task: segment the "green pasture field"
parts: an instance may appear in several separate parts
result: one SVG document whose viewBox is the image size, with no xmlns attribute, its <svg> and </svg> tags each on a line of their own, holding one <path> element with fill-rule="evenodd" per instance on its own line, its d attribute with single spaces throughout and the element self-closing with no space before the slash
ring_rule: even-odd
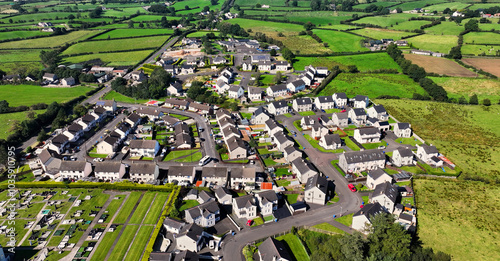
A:
<svg viewBox="0 0 500 261">
<path fill-rule="evenodd" d="M 365 28 L 361 29 L 352 31 L 351 32 L 368 37 L 374 39 L 378 40 L 383 39 L 388 39 L 399 40 L 403 37 L 414 35 L 414 33 L 404 32 L 392 30 L 383 29 L 375 28 Z"/>
<path fill-rule="evenodd" d="M 486 4 L 480 3 L 476 3 L 466 9 L 472 10 L 483 9 L 487 9 L 487 8 L 499 6 L 499 3 L 484 3 Z"/>
<path fill-rule="evenodd" d="M 128 253 L 125 258 L 126 261 L 134 261 L 139 260 L 143 253 L 149 238 L 154 228 L 154 226 L 141 226 L 133 243 Z"/>
<path fill-rule="evenodd" d="M 366 47 L 362 46 L 361 42 L 364 38 L 356 35 L 350 34 L 344 32 L 340 32 L 327 30 L 314 29 L 313 32 L 321 38 L 324 42 L 328 43 L 331 50 L 335 52 L 354 52 L 365 51 L 369 50 Z"/>
<path fill-rule="evenodd" d="M 0 97 L 8 102 L 10 107 L 16 107 L 21 105 L 30 106 L 34 104 L 41 103 L 49 104 L 55 101 L 58 102 L 65 102 L 77 97 L 83 95 L 93 89 L 92 87 L 85 87 L 81 86 L 66 88 L 54 88 L 31 85 L 0 85 Z M 18 94 L 22 93 L 22 95 Z"/>
<path fill-rule="evenodd" d="M 127 200 L 116 217 L 115 218 L 114 223 L 125 223 L 127 219 L 131 213 L 142 193 L 140 192 L 131 192 L 128 199 Z"/>
<path fill-rule="evenodd" d="M 16 16 L 5 18 L 0 19 L 0 22 L 4 22 L 5 25 L 10 25 L 9 20 L 11 19 L 15 22 L 22 20 L 26 21 L 35 20 L 33 21 L 28 23 L 33 23 L 31 24 L 37 23 L 43 21 L 48 21 L 52 22 L 52 20 L 55 20 L 64 19 L 71 14 L 75 15 L 76 17 L 76 13 L 68 12 L 50 12 L 48 13 L 42 13 L 24 14 Z M 56 19 L 57 16 L 60 19 Z"/>
<path fill-rule="evenodd" d="M 432 23 L 430 21 L 422 20 L 414 20 L 410 21 L 407 21 L 401 22 L 397 24 L 391 25 L 390 28 L 395 30 L 412 31 L 418 29 L 420 29 L 421 26 Z"/>
<path fill-rule="evenodd" d="M 424 7 L 428 4 L 432 4 L 441 3 L 445 2 L 445 0 L 420 0 L 422 1 L 417 1 L 407 2 L 391 7 L 394 8 L 400 8 L 404 11 L 408 11 L 413 10 L 416 8 L 422 8 L 427 9 L 427 7 Z"/>
<path fill-rule="evenodd" d="M 353 6 L 354 9 L 366 9 L 364 8 L 368 7 L 373 4 L 377 6 L 377 7 L 380 6 L 386 7 L 395 5 L 398 3 L 396 2 L 375 2 L 371 3 L 361 4 Z"/>
<path fill-rule="evenodd" d="M 463 30 L 464 32 L 464 26 L 462 25 L 458 25 L 454 22 L 446 21 L 439 24 L 425 29 L 425 33 L 429 34 L 440 35 L 454 35 L 458 36 Z"/>
<path fill-rule="evenodd" d="M 355 12 L 341 12 L 319 11 L 315 11 L 313 12 L 293 12 L 285 14 L 285 19 L 286 17 L 289 21 L 302 22 L 311 22 L 317 26 L 321 25 L 321 27 L 328 27 L 329 22 L 333 25 L 339 25 L 341 21 L 346 20 L 351 18 L 353 14 L 362 14 Z"/>
<path fill-rule="evenodd" d="M 169 35 L 173 33 L 173 30 L 169 29 L 116 29 L 106 33 L 93 38 L 94 39 L 108 39 L 109 36 L 112 39 L 117 38 L 136 37 L 141 36 L 158 35 L 162 34 Z"/>
<path fill-rule="evenodd" d="M 122 18 L 120 17 L 127 16 L 128 16 L 136 14 L 138 12 L 143 14 L 147 12 L 141 7 L 128 7 L 130 8 L 115 9 L 107 10 L 104 12 L 104 16 L 117 17 Z"/>
<path fill-rule="evenodd" d="M 17 38 L 22 38 L 38 36 L 44 35 L 48 35 L 52 34 L 50 32 L 34 31 L 9 31 L 7 32 L 1 32 L 0 35 L 0 40 L 5 40 Z"/>
<path fill-rule="evenodd" d="M 395 14 L 380 16 L 368 17 L 362 18 L 359 20 L 354 21 L 353 23 L 360 24 L 365 23 L 377 25 L 384 27 L 389 27 L 392 25 L 406 21 L 408 21 L 411 17 L 415 17 L 418 15 L 401 13 L 402 14 Z"/>
<path fill-rule="evenodd" d="M 24 50 L 0 50 L 0 57 L 1 61 L 0 65 L 1 67 L 1 63 L 14 62 L 39 62 L 40 60 L 40 52 L 44 49 L 28 49 Z"/>
<path fill-rule="evenodd" d="M 101 59 L 105 63 L 110 66 L 131 66 L 135 65 L 147 57 L 151 54 L 153 50 L 144 50 L 140 51 L 128 51 L 112 53 L 106 53 L 92 54 L 73 56 L 64 58 L 63 62 L 67 64 L 80 63 L 91 60 L 97 59 Z"/>
<path fill-rule="evenodd" d="M 139 22 L 154 21 L 159 21 L 161 20 L 163 16 L 161 15 L 142 15 L 135 17 L 131 19 L 129 19 L 135 22 Z M 138 25 L 134 25 L 137 27 L 138 27 Z M 167 19 L 168 21 L 168 18 Z"/>
<path fill-rule="evenodd" d="M 129 222 L 131 224 L 141 224 L 146 213 L 150 208 L 150 206 L 154 198 L 156 193 L 154 192 L 146 192 L 140 202 L 138 206 L 134 212 Z"/>
<path fill-rule="evenodd" d="M 26 69 L 26 71 L 34 70 L 38 70 L 42 69 L 42 67 L 41 63 L 37 62 L 1 62 L 0 60 L 0 70 L 2 70 L 9 74 L 17 73 L 20 68 L 22 68 Z M 0 56 L 0 59 L 4 58 Z"/>
<path fill-rule="evenodd" d="M 497 51 L 500 50 L 500 46 L 496 45 L 480 45 L 464 44 L 461 49 L 463 55 L 497 55 Z"/>
<path fill-rule="evenodd" d="M 136 225 L 127 225 L 119 239 L 119 243 L 115 245 L 115 247 L 110 251 L 112 251 L 110 257 L 109 255 L 109 260 L 123 260 L 124 256 L 127 254 L 127 250 L 132 242 L 136 233 L 140 226 Z M 117 233 L 117 231 L 116 231 L 112 233 Z"/>
<path fill-rule="evenodd" d="M 463 9 L 470 5 L 471 4 L 456 2 L 447 2 L 449 3 L 445 3 L 433 5 L 424 8 L 425 10 L 429 10 L 430 12 L 435 11 L 441 12 L 445 10 L 447 8 L 449 8 L 453 10 L 458 10 Z"/>
<path fill-rule="evenodd" d="M 101 241 L 97 247 L 94 251 L 95 251 L 92 256 L 92 261 L 99 261 L 104 260 L 108 253 L 111 247 L 118 236 L 119 232 L 122 228 L 122 226 L 117 226 L 117 227 L 114 232 L 109 233 L 109 232 L 106 233 Z"/>
<path fill-rule="evenodd" d="M 158 193 L 144 221 L 144 224 L 156 224 L 159 217 L 163 209 L 164 204 L 165 204 L 169 197 L 169 193 Z"/>
<path fill-rule="evenodd" d="M 472 32 L 465 34 L 463 37 L 464 44 L 482 44 L 486 45 L 491 44 L 496 44 L 500 43 L 500 34 L 489 32 Z"/>
<path fill-rule="evenodd" d="M 301 242 L 297 236 L 291 233 L 289 233 L 282 236 L 276 238 L 276 240 L 279 240 L 285 243 L 290 249 L 293 255 L 296 259 L 297 260 L 309 260 L 309 257 L 304 246 L 303 246 Z"/>
<path fill-rule="evenodd" d="M 425 247 L 429 247 L 452 255 L 453 260 L 461 261 L 472 260 L 482 260 L 491 261 L 500 259 L 500 245 L 498 240 L 500 233 L 497 225 L 500 221 L 499 215 L 491 215 L 491 207 L 500 204 L 500 186 L 473 181 L 466 181 L 419 179 L 415 179 L 414 184 L 417 206 L 419 213 L 419 237 Z"/>
<path fill-rule="evenodd" d="M 196 31 L 198 32 L 194 32 L 187 35 L 186 37 L 200 38 L 204 36 L 209 33 L 213 33 L 217 36 L 221 33 L 219 32 L 213 31 L 215 32 L 207 31 Z"/>
<path fill-rule="evenodd" d="M 433 81 L 444 88 L 447 92 L 449 97 L 457 98 L 463 96 L 469 101 L 469 97 L 473 94 L 477 94 L 480 104 L 484 98 L 491 99 L 492 103 L 496 103 L 500 98 L 500 81 L 493 79 L 465 78 L 459 77 L 430 77 Z"/>
<path fill-rule="evenodd" d="M 457 45 L 458 37 L 450 35 L 422 35 L 406 39 L 410 43 L 416 48 L 424 50 L 428 50 L 436 52 L 439 52 L 447 54 L 451 48 Z"/>
<path fill-rule="evenodd" d="M 500 141 L 500 105 L 484 106 L 468 106 L 446 103 L 406 100 L 378 100 L 374 101 L 383 105 L 389 113 L 402 122 L 407 122 L 411 123 L 413 131 L 429 143 L 435 145 L 439 151 L 464 171 L 460 178 L 472 177 L 487 180 L 498 180 L 500 176 L 499 166 L 500 162 L 500 151 L 496 148 Z"/>
<path fill-rule="evenodd" d="M 275 6 L 285 6 L 285 0 L 236 0 L 235 3 L 236 4 L 242 6 L 254 6 L 257 4 Z"/>
<path fill-rule="evenodd" d="M 0 43 L 0 49 L 7 49 L 30 48 L 47 48 L 60 46 L 69 43 L 80 41 L 91 37 L 100 32 L 96 31 L 89 31 L 82 30 L 78 31 L 74 31 L 64 35 L 53 36 L 51 37 L 46 37 L 38 39 L 32 39 Z"/>
<path fill-rule="evenodd" d="M 391 95 L 408 98 L 412 97 L 413 93 L 426 94 L 426 92 L 416 83 L 407 76 L 398 74 L 367 74 L 359 73 L 355 74 L 347 73 L 341 73 L 320 92 L 317 96 L 322 96 L 331 95 L 337 92 L 345 92 L 350 97 L 360 94 L 369 96 L 371 98 L 375 98 L 381 95 Z"/>
<path fill-rule="evenodd" d="M 162 45 L 168 38 L 168 36 L 154 36 L 150 37 L 146 37 L 125 39 L 114 40 L 94 42 L 82 42 L 71 46 L 63 52 L 63 55 L 67 55 L 74 54 L 90 52 L 97 53 L 102 52 L 117 51 L 121 51 L 134 49 L 149 48 L 154 49 Z"/>
<path fill-rule="evenodd" d="M 497 18 L 495 19 L 488 18 L 488 20 L 492 21 L 492 23 L 479 23 L 479 28 L 484 31 L 499 30 L 500 30 L 500 24 L 498 24 L 498 21 L 500 21 L 500 19 Z"/>
<path fill-rule="evenodd" d="M 119 28 L 123 29 L 128 28 L 128 24 L 126 23 L 117 23 L 113 24 L 110 24 L 102 26 L 96 27 L 93 28 L 95 29 L 110 29 Z"/>
</svg>

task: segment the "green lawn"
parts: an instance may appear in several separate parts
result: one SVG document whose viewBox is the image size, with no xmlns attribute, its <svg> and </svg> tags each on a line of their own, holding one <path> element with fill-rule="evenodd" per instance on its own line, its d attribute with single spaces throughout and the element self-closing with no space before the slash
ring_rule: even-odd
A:
<svg viewBox="0 0 500 261">
<path fill-rule="evenodd" d="M 152 202 L 154 198 L 156 193 L 154 192 L 146 192 L 143 197 L 139 203 L 139 204 L 132 216 L 132 217 L 129 222 L 131 224 L 141 224 L 146 213 L 150 208 Z"/>
<path fill-rule="evenodd" d="M 267 166 L 265 167 L 269 167 L 279 164 L 273 160 L 269 158 L 268 158 L 263 160 L 265 165 Z"/>
<path fill-rule="evenodd" d="M 8 113 L 0 114 L 0 122 L 4 123 L 0 125 L 0 139 L 5 139 L 12 133 L 11 131 L 11 127 L 15 124 L 20 123 L 27 118 L 27 112 L 15 112 L 13 113 Z M 44 110 L 35 110 L 36 114 L 42 113 L 46 111 Z"/>
<path fill-rule="evenodd" d="M 461 32 L 465 30 L 463 24 L 459 25 L 452 21 L 446 21 L 439 24 L 425 29 L 425 33 L 427 34 L 440 35 L 454 35 L 458 36 Z"/>
<path fill-rule="evenodd" d="M 283 176 L 284 175 L 288 175 L 289 173 L 287 168 L 276 168 L 275 172 L 274 172 L 277 177 Z"/>
<path fill-rule="evenodd" d="M 290 185 L 290 181 L 284 179 L 282 180 L 276 180 L 277 186 L 281 186 L 285 187 L 289 185 Z"/>
<path fill-rule="evenodd" d="M 115 230 L 114 232 L 110 233 L 107 232 L 98 246 L 97 249 L 95 249 L 91 260 L 99 261 L 104 260 L 108 252 L 119 234 L 119 231 L 123 228 L 119 225 Z"/>
<path fill-rule="evenodd" d="M 198 162 L 203 156 L 201 152 L 199 151 L 191 155 L 181 159 L 173 160 L 176 162 Z"/>
<path fill-rule="evenodd" d="M 499 46 L 497 45 L 478 45 L 464 44 L 461 49 L 463 55 L 496 55 L 498 50 L 500 50 Z"/>
<path fill-rule="evenodd" d="M 430 21 L 422 20 L 412 20 L 414 21 L 409 21 L 401 22 L 397 24 L 390 26 L 391 29 L 397 30 L 412 31 L 418 29 L 419 29 L 424 25 L 431 24 L 431 22 Z"/>
<path fill-rule="evenodd" d="M 171 116 L 177 118 L 182 121 L 189 119 L 190 119 L 190 117 L 181 115 L 173 114 L 168 114 Z"/>
<path fill-rule="evenodd" d="M 415 138 L 399 138 L 394 141 L 401 144 L 408 144 L 413 146 L 420 145 L 423 143 L 421 142 Z"/>
<path fill-rule="evenodd" d="M 294 120 L 293 124 L 299 132 L 302 132 L 301 123 L 301 121 L 299 120 L 295 121 Z"/>
<path fill-rule="evenodd" d="M 251 119 L 251 118 L 253 114 L 254 113 L 246 113 L 240 112 L 241 116 L 246 119 Z"/>
<path fill-rule="evenodd" d="M 113 199 L 109 205 L 106 209 L 107 214 L 110 216 L 107 220 L 106 222 L 109 222 L 114 215 L 115 214 L 122 203 L 125 197 L 125 195 L 117 195 L 119 196 L 115 196 L 119 198 L 120 199 Z"/>
<path fill-rule="evenodd" d="M 285 197 L 289 204 L 293 204 L 297 202 L 297 197 L 298 199 L 299 194 L 285 194 Z"/>
<path fill-rule="evenodd" d="M 253 227 L 258 226 L 264 224 L 264 222 L 261 217 L 256 217 L 258 218 L 253 219 L 253 224 L 250 226 Z"/>
<path fill-rule="evenodd" d="M 321 229 L 327 231 L 328 231 L 335 233 L 342 234 L 346 233 L 342 230 L 328 223 L 323 223 L 312 226 L 315 228 Z"/>
<path fill-rule="evenodd" d="M 198 151 L 198 149 L 189 149 L 187 150 L 178 150 L 170 151 L 165 157 L 163 161 L 170 161 L 178 158 L 184 156 L 189 155 Z"/>
<path fill-rule="evenodd" d="M 132 242 L 137 231 L 139 227 L 138 225 L 130 225 L 126 226 L 119 240 L 119 243 L 115 245 L 115 246 L 112 250 L 109 260 L 123 260 L 128 248 Z M 116 231 L 112 233 L 119 233 Z"/>
<path fill-rule="evenodd" d="M 183 212 L 185 210 L 199 205 L 199 202 L 196 200 L 184 200 L 183 199 L 182 204 L 179 208 L 179 212 Z"/>
<path fill-rule="evenodd" d="M 381 16 L 366 17 L 359 20 L 354 21 L 353 23 L 360 24 L 371 24 L 378 25 L 384 27 L 389 27 L 398 23 L 402 23 L 403 22 L 408 21 L 409 18 L 417 16 L 418 15 L 412 14 L 408 14 L 402 13 L 400 14 L 393 14 Z"/>
<path fill-rule="evenodd" d="M 298 237 L 295 235 L 290 233 L 276 238 L 277 240 L 284 241 L 291 251 L 296 260 L 309 260 L 309 257 L 304 246 L 302 244 Z"/>
<path fill-rule="evenodd" d="M 302 112 L 297 112 L 300 114 L 298 115 L 305 116 L 313 116 L 316 114 L 312 111 L 306 111 Z"/>
<path fill-rule="evenodd" d="M 352 221 L 353 213 L 350 214 L 346 215 L 345 215 L 341 217 L 335 219 L 337 222 L 338 220 L 338 222 L 350 227 L 352 225 Z"/>
<path fill-rule="evenodd" d="M 274 84 L 274 79 L 275 75 L 264 74 L 260 76 L 259 80 L 262 84 L 267 85 Z"/>
<path fill-rule="evenodd" d="M 426 7 L 425 8 L 425 9 L 431 11 L 429 12 L 435 11 L 442 12 L 444 9 L 449 8 L 453 10 L 458 10 L 466 8 L 466 7 L 470 5 L 468 3 L 453 2 L 449 3 L 445 3 L 433 5 Z"/>
<path fill-rule="evenodd" d="M 375 143 L 365 143 L 361 145 L 366 149 L 376 149 L 380 146 L 387 146 L 386 142 L 382 141 L 381 142 Z"/>
<path fill-rule="evenodd" d="M 30 106 L 34 104 L 41 103 L 49 104 L 53 102 L 65 102 L 85 94 L 95 88 L 92 87 L 87 87 L 81 86 L 65 88 L 56 88 L 44 87 L 33 85 L 0 85 L 0 96 L 2 100 L 7 100 L 7 101 L 11 107 L 16 107 L 21 105 Z M 22 96 L 18 94 L 22 92 Z"/>
<path fill-rule="evenodd" d="M 346 175 L 344 171 L 339 167 L 337 165 L 339 162 L 339 160 L 333 160 L 332 162 L 331 160 L 331 165 L 334 166 L 337 171 L 343 176 L 345 176 Z"/>
<path fill-rule="evenodd" d="M 322 152 L 333 153 L 340 153 L 344 151 L 343 149 L 331 150 L 324 149 L 324 148 L 319 145 L 319 140 L 316 140 L 311 137 L 307 134 L 304 135 L 304 136 L 312 146 Z"/>
<path fill-rule="evenodd" d="M 147 48 L 154 49 L 163 44 L 168 38 L 168 36 L 150 36 L 152 37 L 147 37 L 124 39 L 111 40 L 103 41 L 99 41 L 97 45 L 96 42 L 84 42 L 73 45 L 64 51 L 62 55 L 67 55 L 85 53 L 91 52 L 92 53 L 96 53 L 114 51 L 121 51 L 137 49 L 145 49 Z"/>
<path fill-rule="evenodd" d="M 80 41 L 91 37 L 100 32 L 97 31 L 89 31 L 81 30 L 79 31 L 74 31 L 64 35 L 55 36 L 47 37 L 36 39 L 31 39 L 25 40 L 0 43 L 0 49 L 27 48 L 48 48 L 60 46 L 69 43 Z"/>
<path fill-rule="evenodd" d="M 140 258 L 144 252 L 144 250 L 152 232 L 154 228 L 154 226 L 141 226 L 137 235 L 126 257 L 125 256 L 125 260 L 130 261 L 140 260 Z"/>
<path fill-rule="evenodd" d="M 393 69 L 399 71 L 401 71 L 400 67 L 386 53 L 371 53 L 367 54 L 351 55 L 343 56 L 321 57 L 295 57 L 293 66 L 295 70 L 304 70 L 304 67 L 308 65 L 319 66 L 325 66 L 331 69 L 335 66 L 339 66 L 340 69 L 347 70 L 348 65 L 355 65 L 359 71 L 363 72 L 367 72 L 375 70 L 384 69 Z"/>
<path fill-rule="evenodd" d="M 127 200 L 116 217 L 115 218 L 114 223 L 125 223 L 127 219 L 131 213 L 142 193 L 140 192 L 131 192 L 128 199 Z"/>
<path fill-rule="evenodd" d="M 352 140 L 347 137 L 342 139 L 344 140 L 344 141 L 347 147 L 348 147 L 352 150 L 355 151 L 359 151 L 360 149 Z"/>
<path fill-rule="evenodd" d="M 144 221 L 144 224 L 156 224 L 159 217 L 163 209 L 163 207 L 165 203 L 168 199 L 170 194 L 166 193 L 162 193 L 158 192 L 156 197 Z"/>
<path fill-rule="evenodd" d="M 342 32 L 326 30 L 314 29 L 313 32 L 325 42 L 329 44 L 329 48 L 334 52 L 353 52 L 368 51 L 368 48 L 364 47 L 361 42 L 364 38 L 359 36 Z"/>
</svg>

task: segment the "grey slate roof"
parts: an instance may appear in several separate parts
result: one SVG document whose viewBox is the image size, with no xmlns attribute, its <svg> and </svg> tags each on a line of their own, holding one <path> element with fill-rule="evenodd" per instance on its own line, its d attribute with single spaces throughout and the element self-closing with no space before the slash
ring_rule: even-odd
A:
<svg viewBox="0 0 500 261">
<path fill-rule="evenodd" d="M 289 155 L 295 152 L 296 151 L 300 152 L 302 155 L 302 151 L 298 150 L 295 146 L 288 146 L 290 147 L 286 147 L 284 150 L 287 155 Z"/>
<path fill-rule="evenodd" d="M 355 101 L 364 101 L 369 97 L 362 95 L 356 95 L 354 98 Z"/>
<path fill-rule="evenodd" d="M 283 243 L 273 238 L 269 237 L 258 247 L 258 250 L 262 258 L 262 260 L 260 261 L 272 261 L 280 259 L 289 260 L 293 260 L 291 256 L 286 249 Z"/>
<path fill-rule="evenodd" d="M 226 137 L 232 134 L 232 133 L 237 135 L 238 137 L 241 136 L 239 130 L 235 127 L 230 125 L 226 127 L 227 128 L 222 129 L 222 131 L 225 137 Z"/>
<path fill-rule="evenodd" d="M 335 113 L 335 114 L 339 120 L 344 119 L 348 119 L 348 113 L 346 112 L 341 113 L 339 112 L 340 113 Z"/>
<path fill-rule="evenodd" d="M 357 116 L 361 116 L 366 115 L 366 113 L 364 109 L 362 108 L 353 108 L 350 110 L 353 110 L 355 115 Z"/>
<path fill-rule="evenodd" d="M 291 84 L 296 87 L 299 87 L 305 85 L 305 82 L 303 80 L 299 79 L 299 80 L 292 81 Z"/>
<path fill-rule="evenodd" d="M 383 151 L 376 149 L 371 150 L 347 152 L 343 154 L 345 157 L 348 164 L 352 163 L 356 163 L 372 161 L 381 160 L 385 160 L 385 155 Z"/>
<path fill-rule="evenodd" d="M 278 143 L 283 144 L 287 142 L 288 141 L 292 142 L 293 144 L 293 141 L 286 135 L 282 133 L 284 132 L 280 131 L 276 133 L 275 134 L 275 138 Z"/>
<path fill-rule="evenodd" d="M 333 100 L 332 96 L 320 96 L 316 98 L 318 99 L 320 103 L 330 103 L 335 101 Z"/>
<path fill-rule="evenodd" d="M 130 173 L 145 174 L 154 174 L 156 169 L 156 164 L 154 163 L 130 163 Z"/>
<path fill-rule="evenodd" d="M 120 162 L 115 162 L 106 161 L 102 162 L 96 162 L 94 171 L 97 172 L 112 172 L 117 173 L 119 172 L 122 165 Z"/>
<path fill-rule="evenodd" d="M 141 120 L 141 116 L 137 115 L 139 114 L 133 113 L 129 115 L 128 118 L 130 120 L 133 122 L 137 122 L 140 118 Z"/>
<path fill-rule="evenodd" d="M 300 173 L 305 173 L 309 171 L 316 171 L 312 165 L 307 161 L 301 158 L 298 158 L 293 161 L 292 160 L 292 165 L 294 165 Z"/>
<path fill-rule="evenodd" d="M 358 129 L 361 136 L 362 135 L 371 135 L 380 134 L 380 130 L 378 128 L 372 127 L 368 127 L 370 128 L 366 128 Z"/>
<path fill-rule="evenodd" d="M 347 99 L 348 98 L 346 94 L 344 93 L 335 93 L 336 97 L 336 98 L 341 99 Z"/>
<path fill-rule="evenodd" d="M 301 98 L 297 98 L 296 101 L 297 105 L 312 105 L 312 101 L 311 98 L 305 97 Z"/>
<path fill-rule="evenodd" d="M 256 171 L 255 168 L 243 168 L 239 167 L 241 168 L 232 168 L 231 171 L 231 175 L 230 173 L 231 178 L 251 178 L 255 179 L 256 175 Z"/>
<path fill-rule="evenodd" d="M 111 136 L 109 136 L 105 138 L 104 141 L 106 143 L 112 145 L 116 144 L 118 142 L 118 138 Z"/>
<path fill-rule="evenodd" d="M 253 201 L 253 195 L 244 195 L 246 196 L 241 196 L 234 199 L 236 204 L 236 206 L 238 209 L 252 207 L 250 206 L 255 206 L 254 202 Z"/>
<path fill-rule="evenodd" d="M 189 212 L 190 216 L 194 219 L 201 216 L 206 216 L 206 214 L 214 214 L 220 210 L 216 201 L 215 200 L 211 200 L 204 203 L 186 210 L 184 211 Z"/>
<path fill-rule="evenodd" d="M 391 183 L 387 182 L 386 182 L 376 186 L 372 195 L 372 198 L 377 196 L 380 195 L 385 194 L 392 202 L 396 202 L 397 196 L 399 195 L 397 187 L 393 186 Z"/>
<path fill-rule="evenodd" d="M 246 147 L 244 142 L 240 139 L 233 136 L 234 137 L 229 138 L 226 142 L 228 149 L 230 152 L 235 150 L 239 148 L 242 148 L 246 150 Z"/>
<path fill-rule="evenodd" d="M 135 149 L 135 148 L 140 149 L 153 149 L 156 147 L 157 141 L 155 140 L 132 140 L 131 139 L 129 147 Z"/>
<path fill-rule="evenodd" d="M 168 217 L 164 220 L 163 224 L 169 227 L 170 227 L 181 230 L 180 229 L 185 225 L 185 223 Z"/>
<path fill-rule="evenodd" d="M 381 205 L 377 202 L 372 204 L 367 204 L 352 216 L 354 217 L 363 215 L 367 217 L 369 220 L 374 216 L 381 213 L 385 213 L 385 212 Z"/>
<path fill-rule="evenodd" d="M 379 178 L 384 175 L 388 175 L 383 169 L 379 168 L 378 168 L 374 170 L 373 170 L 368 173 L 368 177 L 369 175 L 373 180 L 377 180 Z"/>
<path fill-rule="evenodd" d="M 287 89 L 286 85 L 282 84 L 277 85 L 271 86 L 269 87 L 272 91 L 273 92 L 287 91 Z"/>
<path fill-rule="evenodd" d="M 273 106 L 277 109 L 279 108 L 288 107 L 288 105 L 286 101 L 274 101 L 276 102 L 272 102 Z"/>
<path fill-rule="evenodd" d="M 60 134 L 58 135 L 52 139 L 52 143 L 56 145 L 61 144 L 63 144 L 69 141 L 69 138 L 66 136 L 62 134 Z"/>
<path fill-rule="evenodd" d="M 387 112 L 383 105 L 374 105 L 373 107 L 377 113 L 387 113 Z"/>
<path fill-rule="evenodd" d="M 408 123 L 397 123 L 399 129 L 401 130 L 410 128 L 410 124 Z"/>
<path fill-rule="evenodd" d="M 257 195 L 263 199 L 265 199 L 270 202 L 276 201 L 279 199 L 274 191 L 275 190 L 268 190 L 261 192 L 257 194 Z"/>
<path fill-rule="evenodd" d="M 424 144 L 421 145 L 421 146 L 427 154 L 439 153 L 438 152 L 438 151 L 436 147 L 435 146 L 431 146 Z"/>
<path fill-rule="evenodd" d="M 59 170 L 62 171 L 76 171 L 83 172 L 87 163 L 86 161 L 62 161 Z"/>
<path fill-rule="evenodd" d="M 190 224 L 184 227 L 177 237 L 178 238 L 185 235 L 186 236 L 195 241 L 199 240 L 198 239 L 198 237 L 202 236 L 203 231 L 205 231 L 201 227 L 194 223 L 192 224 Z"/>
<path fill-rule="evenodd" d="M 406 148 L 402 148 L 400 147 L 398 148 L 397 149 L 397 150 L 402 157 L 413 157 L 413 153 L 411 149 Z"/>
<path fill-rule="evenodd" d="M 279 127 L 276 122 L 276 121 L 272 119 L 269 119 L 263 123 L 270 129 L 271 130 L 272 130 Z"/>
<path fill-rule="evenodd" d="M 241 87 L 242 86 L 231 86 L 228 91 L 229 92 L 238 92 Z"/>
<path fill-rule="evenodd" d="M 254 87 L 248 87 L 248 93 L 251 94 L 261 94 L 263 89 L 262 88 Z"/>
<path fill-rule="evenodd" d="M 220 198 L 218 199 L 225 197 L 223 196 L 230 195 L 232 198 L 232 195 L 228 189 L 224 187 L 220 186 L 215 190 L 215 193 L 217 197 L 218 198 Z"/>
<path fill-rule="evenodd" d="M 321 191 L 326 194 L 328 189 L 328 181 L 325 177 L 318 175 L 320 174 L 316 174 L 311 177 L 308 178 L 305 188 L 305 191 L 309 190 L 315 187 L 319 188 L 320 190 Z"/>
<path fill-rule="evenodd" d="M 194 175 L 193 170 L 194 170 L 193 166 L 170 166 L 168 170 L 168 176 L 184 176 L 184 177 L 188 176 L 192 176 Z"/>
<path fill-rule="evenodd" d="M 328 134 L 324 136 L 325 140 L 325 142 L 327 145 L 338 144 L 342 144 L 341 138 L 340 138 L 339 134 Z"/>
<path fill-rule="evenodd" d="M 228 169 L 225 167 L 203 167 L 202 170 L 202 176 L 203 178 L 208 177 L 219 177 L 226 178 L 228 173 Z"/>
</svg>

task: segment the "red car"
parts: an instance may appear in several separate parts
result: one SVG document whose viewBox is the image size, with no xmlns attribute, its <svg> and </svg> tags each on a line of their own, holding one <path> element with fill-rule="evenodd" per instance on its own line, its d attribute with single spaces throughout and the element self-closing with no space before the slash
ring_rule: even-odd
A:
<svg viewBox="0 0 500 261">
<path fill-rule="evenodd" d="M 352 184 L 348 184 L 348 188 L 353 192 L 356 192 L 357 191 L 354 185 Z"/>
<path fill-rule="evenodd" d="M 251 226 L 253 222 L 253 220 L 248 220 L 247 222 L 247 226 Z"/>
</svg>

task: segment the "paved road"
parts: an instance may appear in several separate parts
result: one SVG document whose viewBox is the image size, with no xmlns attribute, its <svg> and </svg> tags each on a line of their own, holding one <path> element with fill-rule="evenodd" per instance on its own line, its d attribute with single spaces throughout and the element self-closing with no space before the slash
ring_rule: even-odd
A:
<svg viewBox="0 0 500 261">
<path fill-rule="evenodd" d="M 156 52 L 150 56 L 147 60 L 136 68 L 137 69 L 143 66 L 143 64 L 152 63 L 156 62 L 156 57 L 161 55 L 166 49 L 170 48 L 171 45 L 175 44 L 179 38 L 179 36 L 175 36 L 163 46 Z"/>
</svg>

